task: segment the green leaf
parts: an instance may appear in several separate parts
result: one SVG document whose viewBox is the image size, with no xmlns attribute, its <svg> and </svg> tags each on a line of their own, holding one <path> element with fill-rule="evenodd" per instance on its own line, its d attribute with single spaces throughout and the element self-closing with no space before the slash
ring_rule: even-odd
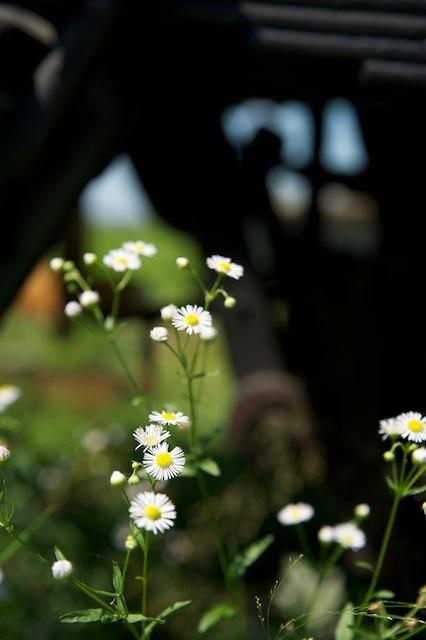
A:
<svg viewBox="0 0 426 640">
<path fill-rule="evenodd" d="M 334 636 L 334 640 L 352 640 L 354 632 L 351 626 L 353 626 L 354 620 L 353 605 L 349 601 L 345 606 L 341 614 L 335 630 Z"/>
<path fill-rule="evenodd" d="M 194 374 L 191 377 L 192 380 L 197 379 L 198 379 L 202 378 L 206 376 L 206 374 L 205 372 L 202 372 Z"/>
<path fill-rule="evenodd" d="M 274 540 L 274 535 L 269 534 L 249 545 L 242 553 L 235 556 L 231 566 L 231 571 L 238 576 L 242 576 L 250 566 L 256 562 L 257 560 L 266 550 L 270 546 Z"/>
<path fill-rule="evenodd" d="M 235 611 L 231 604 L 227 603 L 221 603 L 206 612 L 201 618 L 198 624 L 197 629 L 199 633 L 204 633 L 213 626 L 223 619 L 232 617 L 235 615 Z"/>
<path fill-rule="evenodd" d="M 164 619 L 168 617 L 171 614 L 178 610 L 187 606 L 191 603 L 191 600 L 181 601 L 176 602 L 165 609 L 159 614 L 156 619 L 149 624 L 148 625 L 145 630 L 145 634 L 146 638 L 149 638 L 156 625 L 160 622 L 164 622 L 163 618 Z"/>
<path fill-rule="evenodd" d="M 366 561 L 357 561 L 356 563 L 355 561 L 355 566 L 359 568 L 364 569 L 372 573 L 374 570 L 374 566 L 370 563 Z"/>
<path fill-rule="evenodd" d="M 393 480 L 388 476 L 387 477 L 386 475 L 385 480 L 389 488 L 393 491 L 395 491 L 397 487 L 397 486 Z"/>
<path fill-rule="evenodd" d="M 54 551 L 56 559 L 57 560 L 61 560 L 65 559 L 65 557 L 61 550 L 56 546 L 54 547 Z"/>
<path fill-rule="evenodd" d="M 205 473 L 214 477 L 220 477 L 221 473 L 219 466 L 216 461 L 210 458 L 206 458 L 198 461 L 197 466 Z"/>
<path fill-rule="evenodd" d="M 99 608 L 100 609 L 94 609 L 78 610 L 73 612 L 67 613 L 63 615 L 59 618 L 62 623 L 67 623 L 71 624 L 76 623 L 109 622 L 115 622 L 119 620 L 119 617 L 109 614 L 103 609 Z"/>
<path fill-rule="evenodd" d="M 114 589 L 117 594 L 121 593 L 122 587 L 122 575 L 121 570 L 117 562 L 113 561 L 113 568 L 112 581 Z"/>
<path fill-rule="evenodd" d="M 426 491 L 426 485 L 422 485 L 422 486 L 415 487 L 406 492 L 405 495 L 408 496 L 417 495 Z"/>
<path fill-rule="evenodd" d="M 157 618 L 155 618 L 149 617 L 142 614 L 139 614 L 131 613 L 127 615 L 126 620 L 129 624 L 133 624 L 138 623 L 144 621 L 150 622 L 154 622 L 162 624 L 164 623 L 164 620 Z"/>
<path fill-rule="evenodd" d="M 384 599 L 391 599 L 395 597 L 395 593 L 389 590 L 384 589 L 380 589 L 382 590 L 379 590 L 374 593 L 374 597 Z"/>
</svg>

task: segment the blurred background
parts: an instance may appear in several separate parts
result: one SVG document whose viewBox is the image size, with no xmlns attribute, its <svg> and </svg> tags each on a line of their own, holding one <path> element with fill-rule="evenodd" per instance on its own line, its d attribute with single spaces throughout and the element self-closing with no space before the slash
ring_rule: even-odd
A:
<svg viewBox="0 0 426 640">
<path fill-rule="evenodd" d="M 59 276 L 48 269 L 49 259 L 56 254 L 80 262 L 84 250 L 102 255 L 128 239 L 155 242 L 159 255 L 145 262 L 123 300 L 121 345 L 154 408 L 184 401 L 173 363 L 164 349 L 153 349 L 147 337 L 162 305 L 200 301 L 199 293 L 187 274 L 176 269 L 175 257 L 185 254 L 202 272 L 206 255 L 221 253 L 244 265 L 246 277 L 228 287 L 239 303 L 232 312 L 216 307 L 221 338 L 210 348 L 209 368 L 218 372 L 204 390 L 201 428 L 224 472 L 210 485 L 226 539 L 242 546 L 271 531 L 277 539 L 248 576 L 249 638 L 259 638 L 252 596 L 267 592 L 298 541 L 276 522 L 275 512 L 293 498 L 314 503 L 319 517 L 307 527 L 312 546 L 320 524 L 350 519 L 355 503 L 370 502 L 374 516 L 365 526 L 370 544 L 357 558 L 373 561 L 388 503 L 382 472 L 378 420 L 407 410 L 425 411 L 425 362 L 423 274 L 424 202 L 423 176 L 426 12 L 421 0 L 295 0 L 288 2 L 174 1 L 137 5 L 123 0 L 37 1 L 0 4 L 0 196 L 3 230 L 0 239 L 0 382 L 20 386 L 23 398 L 0 417 L 0 435 L 13 450 L 8 483 L 17 508 L 16 524 L 23 528 L 46 507 L 54 510 L 32 535 L 47 555 L 56 543 L 74 560 L 82 576 L 102 589 L 108 584 L 111 559 L 120 557 L 127 526 L 121 502 L 108 485 L 109 474 L 133 458 L 132 431 L 148 417 L 130 404 L 126 382 L 111 353 L 100 348 L 95 337 L 64 319 L 65 292 Z M 195 638 L 192 621 L 222 597 L 220 577 L 200 506 L 190 479 L 182 478 L 171 488 L 180 513 L 178 527 L 157 543 L 152 607 L 156 609 L 198 593 L 190 614 L 176 615 L 159 638 Z M 72 639 L 82 632 L 78 625 L 60 625 L 58 615 L 88 604 L 59 584 L 24 551 L 6 550 L 6 536 L 0 536 L 0 640 Z M 409 503 L 400 521 L 391 553 L 404 553 L 405 563 L 387 563 L 382 580 L 402 598 L 413 599 L 424 577 L 417 533 L 423 520 L 416 504 Z M 338 608 L 347 596 L 363 592 L 366 577 L 347 553 L 348 577 L 336 573 L 323 608 Z M 292 615 L 291 594 L 303 593 L 310 575 L 307 567 L 278 601 L 274 616 Z M 120 638 L 120 628 L 85 625 L 86 638 Z M 211 638 L 232 637 L 232 622 L 226 621 L 209 633 Z"/>
</svg>

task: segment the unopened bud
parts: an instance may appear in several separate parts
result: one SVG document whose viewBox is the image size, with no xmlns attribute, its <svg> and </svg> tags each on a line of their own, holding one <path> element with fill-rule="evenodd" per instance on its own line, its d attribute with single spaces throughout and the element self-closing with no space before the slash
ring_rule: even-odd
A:
<svg viewBox="0 0 426 640">
<path fill-rule="evenodd" d="M 140 482 L 140 480 L 137 474 L 135 472 L 129 477 L 128 482 L 128 484 L 132 486 L 135 486 L 139 484 Z"/>
<path fill-rule="evenodd" d="M 84 253 L 83 258 L 84 263 L 88 266 L 90 266 L 94 264 L 97 260 L 97 256 L 96 254 L 91 252 L 86 252 L 88 253 Z"/>
<path fill-rule="evenodd" d="M 125 541 L 125 546 L 126 550 L 130 551 L 134 550 L 137 546 L 137 542 L 133 535 L 128 535 Z"/>
<path fill-rule="evenodd" d="M 126 482 L 126 476 L 118 470 L 114 470 L 116 471 L 113 471 L 110 477 L 110 482 L 111 486 L 118 487 L 119 487 L 123 486 Z"/>
<path fill-rule="evenodd" d="M 237 302 L 235 298 L 231 296 L 228 296 L 225 298 L 224 305 L 227 308 L 233 308 L 236 304 Z"/>
<path fill-rule="evenodd" d="M 426 502 L 423 502 L 422 507 L 422 509 L 425 515 L 426 515 Z"/>
<path fill-rule="evenodd" d="M 56 272 L 60 272 L 64 266 L 64 262 L 63 258 L 59 257 L 56 257 L 51 259 L 49 264 L 52 271 Z"/>
<path fill-rule="evenodd" d="M 161 317 L 163 321 L 171 321 L 173 317 L 179 309 L 174 304 L 170 304 L 160 309 L 162 310 L 160 310 Z"/>
<path fill-rule="evenodd" d="M 64 280 L 66 283 L 70 283 L 76 281 L 78 274 L 76 270 L 73 269 L 64 274 Z"/>
<path fill-rule="evenodd" d="M 67 317 L 72 318 L 79 316 L 82 312 L 83 310 L 81 305 L 76 301 L 70 301 L 65 305 L 64 312 Z"/>
<path fill-rule="evenodd" d="M 370 512 L 370 507 L 367 503 L 362 503 L 355 506 L 354 513 L 357 518 L 364 519 L 369 516 Z"/>
<path fill-rule="evenodd" d="M 391 462 L 395 460 L 395 457 L 394 453 L 390 450 L 388 451 L 386 451 L 383 455 L 384 460 L 387 462 Z"/>
<path fill-rule="evenodd" d="M 176 266 L 180 269 L 184 269 L 188 268 L 189 264 L 189 260 L 185 257 L 178 257 L 176 260 Z"/>
<path fill-rule="evenodd" d="M 98 304 L 100 300 L 99 294 L 95 291 L 89 290 L 82 292 L 79 297 L 80 302 L 83 307 L 90 307 Z"/>
<path fill-rule="evenodd" d="M 62 267 L 64 271 L 68 272 L 69 271 L 73 269 L 74 269 L 75 266 L 73 261 L 69 260 L 68 260 L 64 262 Z"/>
</svg>

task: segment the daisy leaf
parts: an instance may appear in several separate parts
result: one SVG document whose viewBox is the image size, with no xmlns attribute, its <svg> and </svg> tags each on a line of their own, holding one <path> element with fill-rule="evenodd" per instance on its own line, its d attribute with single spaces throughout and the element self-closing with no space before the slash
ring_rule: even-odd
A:
<svg viewBox="0 0 426 640">
<path fill-rule="evenodd" d="M 218 477 L 222 474 L 219 466 L 216 461 L 210 458 L 206 458 L 198 461 L 197 466 L 205 473 L 214 477 Z"/>
<path fill-rule="evenodd" d="M 108 613 L 103 609 L 100 608 L 96 609 L 90 609 L 73 611 L 60 616 L 59 620 L 63 623 L 73 624 L 74 623 L 84 623 L 101 622 L 105 623 L 116 622 L 121 618 L 117 616 Z"/>
<path fill-rule="evenodd" d="M 236 556 L 235 557 L 230 568 L 234 575 L 239 576 L 244 575 L 247 569 L 258 560 L 258 559 L 274 541 L 274 535 L 269 534 L 251 544 L 241 553 Z"/>
<path fill-rule="evenodd" d="M 371 572 L 371 574 L 374 570 L 374 566 L 370 563 L 366 561 L 357 561 L 356 563 L 355 561 L 355 566 L 359 568 L 364 569 Z"/>
<path fill-rule="evenodd" d="M 145 637 L 149 638 L 156 625 L 163 622 L 166 617 L 178 610 L 187 606 L 191 603 L 191 599 L 186 601 L 180 601 L 176 602 L 165 609 L 146 627 L 145 632 Z"/>
</svg>

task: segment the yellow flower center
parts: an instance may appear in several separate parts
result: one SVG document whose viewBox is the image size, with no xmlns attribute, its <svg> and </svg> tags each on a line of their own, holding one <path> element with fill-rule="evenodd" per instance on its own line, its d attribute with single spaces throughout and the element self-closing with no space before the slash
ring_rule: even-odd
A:
<svg viewBox="0 0 426 640">
<path fill-rule="evenodd" d="M 347 546 L 348 546 L 352 545 L 353 541 L 353 537 L 351 533 L 348 532 L 348 533 L 343 534 L 341 539 L 343 544 Z"/>
<path fill-rule="evenodd" d="M 231 266 L 229 262 L 223 261 L 222 261 L 217 264 L 217 269 L 221 271 L 226 273 L 230 271 Z"/>
<path fill-rule="evenodd" d="M 9 391 L 13 389 L 13 386 L 8 384 L 3 384 L 1 385 L 0 386 L 0 391 Z"/>
<path fill-rule="evenodd" d="M 146 435 L 145 438 L 145 445 L 153 446 L 153 445 L 157 444 L 158 439 L 157 436 L 153 435 Z"/>
<path fill-rule="evenodd" d="M 127 264 L 127 258 L 123 256 L 116 258 L 116 263 L 120 265 L 124 265 Z"/>
<path fill-rule="evenodd" d="M 162 452 L 158 454 L 157 454 L 155 458 L 157 465 L 161 467 L 162 468 L 166 468 L 170 466 L 173 462 L 173 460 L 172 455 L 168 452 Z"/>
<path fill-rule="evenodd" d="M 185 316 L 185 321 L 187 325 L 191 326 L 195 326 L 199 324 L 199 318 L 196 314 L 192 313 L 190 313 Z"/>
<path fill-rule="evenodd" d="M 291 519 L 295 520 L 299 520 L 301 517 L 301 512 L 300 508 L 296 507 L 295 507 L 291 509 L 290 514 Z"/>
<path fill-rule="evenodd" d="M 144 509 L 144 516 L 149 519 L 154 521 L 158 520 L 161 516 L 161 512 L 159 508 L 155 505 L 147 505 Z"/>
<path fill-rule="evenodd" d="M 169 412 L 163 411 L 161 414 L 162 419 L 165 421 L 174 421 L 176 418 L 176 414 L 173 412 Z"/>
<path fill-rule="evenodd" d="M 424 427 L 423 423 L 418 420 L 414 419 L 413 419 L 409 421 L 407 426 L 408 430 L 414 433 L 419 433 L 423 432 L 424 428 Z"/>
</svg>

